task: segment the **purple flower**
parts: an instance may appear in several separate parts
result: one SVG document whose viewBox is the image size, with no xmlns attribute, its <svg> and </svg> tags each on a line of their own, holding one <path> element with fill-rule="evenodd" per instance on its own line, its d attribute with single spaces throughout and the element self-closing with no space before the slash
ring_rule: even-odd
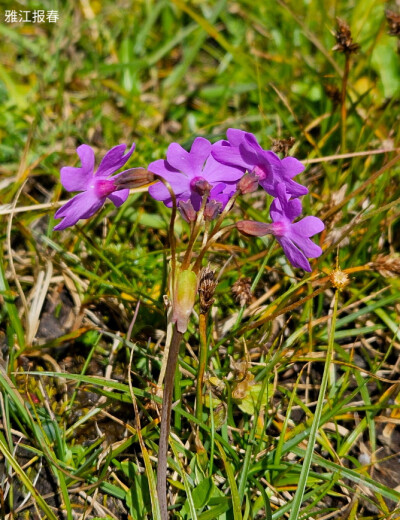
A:
<svg viewBox="0 0 400 520">
<path fill-rule="evenodd" d="M 265 150 L 261 147 L 253 134 L 245 132 L 241 130 L 230 128 L 227 132 L 228 141 L 220 141 L 215 144 L 212 150 L 212 156 L 222 164 L 239 167 L 250 173 L 254 173 L 258 176 L 259 182 L 266 192 L 275 197 L 277 196 L 277 192 L 276 188 L 279 183 L 284 183 L 289 194 L 293 197 L 298 197 L 308 193 L 308 189 L 292 180 L 292 178 L 304 170 L 304 165 L 294 157 L 286 157 L 281 160 L 276 154 L 271 151 Z"/>
<path fill-rule="evenodd" d="M 123 155 L 126 148 L 125 144 L 118 145 L 109 150 L 102 160 L 96 172 L 94 173 L 95 160 L 94 151 L 90 146 L 83 144 L 76 149 L 81 161 L 82 167 L 62 167 L 61 172 L 61 183 L 67 191 L 81 191 L 56 212 L 55 218 L 64 218 L 61 222 L 55 226 L 53 230 L 62 230 L 75 224 L 78 220 L 88 218 L 101 208 L 108 197 L 117 208 L 126 200 L 129 194 L 129 189 L 121 189 L 113 182 L 120 176 L 126 174 L 127 170 L 115 176 L 109 177 L 116 171 L 126 164 L 135 149 L 135 143 L 127 153 Z"/>
<path fill-rule="evenodd" d="M 301 268 L 309 272 L 312 270 L 307 257 L 312 258 L 319 257 L 322 253 L 322 249 L 310 240 L 310 237 L 322 231 L 325 227 L 323 223 L 319 218 L 312 216 L 308 216 L 296 222 L 292 222 L 302 213 L 302 205 L 299 199 L 290 199 L 290 195 L 287 192 L 283 183 L 279 183 L 276 188 L 277 197 L 272 203 L 270 209 L 270 215 L 273 223 L 269 224 L 252 221 L 242 221 L 237 223 L 237 228 L 246 235 L 257 236 L 262 236 L 268 234 L 273 234 L 282 247 L 285 254 L 293 266 Z"/>
<path fill-rule="evenodd" d="M 148 170 L 161 177 L 169 183 L 176 197 L 177 203 L 181 201 L 187 202 L 190 200 L 196 212 L 200 209 L 202 198 L 206 192 L 210 192 L 209 199 L 221 203 L 225 206 L 230 197 L 235 191 L 235 185 L 237 181 L 243 175 L 243 171 L 240 167 L 232 165 L 222 165 L 212 157 L 211 152 L 213 145 L 207 140 L 198 136 L 193 143 L 189 153 L 176 143 L 170 144 L 167 151 L 167 159 L 154 161 L 148 166 Z M 149 187 L 149 194 L 156 200 L 163 201 L 166 206 L 171 207 L 172 203 L 170 193 L 161 181 Z"/>
</svg>

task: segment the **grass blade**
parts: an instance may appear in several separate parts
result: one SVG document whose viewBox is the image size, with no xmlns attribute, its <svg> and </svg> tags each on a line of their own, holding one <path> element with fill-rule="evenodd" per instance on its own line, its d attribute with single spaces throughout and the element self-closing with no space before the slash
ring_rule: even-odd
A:
<svg viewBox="0 0 400 520">
<path fill-rule="evenodd" d="M 297 520 L 299 516 L 305 490 L 313 456 L 315 442 L 321 419 L 324 400 L 329 378 L 329 371 L 333 354 L 336 320 L 338 301 L 338 291 L 336 291 L 334 298 L 334 307 L 332 317 L 332 321 L 330 329 L 328 346 L 325 363 L 316 410 L 308 439 L 308 444 L 304 459 L 297 489 L 292 503 L 289 520 Z"/>
<path fill-rule="evenodd" d="M 241 502 L 237 486 L 235 477 L 231 466 L 221 445 L 218 441 L 215 441 L 219 451 L 224 464 L 228 479 L 229 484 L 231 489 L 232 497 L 233 510 L 234 520 L 242 520 Z"/>
</svg>

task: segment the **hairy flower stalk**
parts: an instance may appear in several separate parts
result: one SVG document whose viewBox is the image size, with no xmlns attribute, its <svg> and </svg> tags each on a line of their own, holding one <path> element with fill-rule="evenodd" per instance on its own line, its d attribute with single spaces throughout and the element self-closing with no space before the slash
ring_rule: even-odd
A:
<svg viewBox="0 0 400 520">
<path fill-rule="evenodd" d="M 193 271 L 197 273 L 200 271 L 203 259 L 206 253 L 214 242 L 218 233 L 224 232 L 225 228 L 220 230 L 222 224 L 227 214 L 230 210 L 234 204 L 240 192 L 238 189 L 231 197 L 227 203 L 224 209 L 218 218 L 212 231 L 209 236 L 208 240 L 203 246 L 195 262 L 193 267 Z"/>
<path fill-rule="evenodd" d="M 157 469 L 157 491 L 160 507 L 161 516 L 162 520 L 168 520 L 167 483 L 167 457 L 168 451 L 172 401 L 173 397 L 174 383 L 176 367 L 179 353 L 179 349 L 183 334 L 174 327 L 171 343 L 169 350 L 168 360 L 166 370 L 163 397 L 163 401 L 161 414 L 160 433 Z"/>
<path fill-rule="evenodd" d="M 203 194 L 201 206 L 198 212 L 197 211 L 196 219 L 192 228 L 191 233 L 182 264 L 182 269 L 186 269 L 189 267 L 193 251 L 193 247 L 198 236 L 204 223 L 203 219 L 204 213 L 209 195 L 208 190 Z"/>
</svg>

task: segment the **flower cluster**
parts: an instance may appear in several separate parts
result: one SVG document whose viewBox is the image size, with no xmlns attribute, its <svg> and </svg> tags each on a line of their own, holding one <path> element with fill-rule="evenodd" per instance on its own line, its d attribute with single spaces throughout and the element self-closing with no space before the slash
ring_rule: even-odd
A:
<svg viewBox="0 0 400 520">
<path fill-rule="evenodd" d="M 274 198 L 270 208 L 271 224 L 246 220 L 236 223 L 237 230 L 248 236 L 274 235 L 293 266 L 312 271 L 308 259 L 319 257 L 323 250 L 309 238 L 325 229 L 321 219 L 310 216 L 295 222 L 302 212 L 302 205 L 299 197 L 308 193 L 308 189 L 292 179 L 304 170 L 302 163 L 293 157 L 280 158 L 273 152 L 262 148 L 253 134 L 236 129 L 228 129 L 226 139 L 212 144 L 206 139 L 197 136 L 188 152 L 175 142 L 169 145 L 165 159 L 156 160 L 144 168 L 133 168 L 113 176 L 116 171 L 123 167 L 133 153 L 135 145 L 124 155 L 126 145 L 116 146 L 107 153 L 94 174 L 94 152 L 88 145 L 81 145 L 77 150 L 82 166 L 78 168 L 66 167 L 61 169 L 61 182 L 68 191 L 82 191 L 57 211 L 55 217 L 64 219 L 53 229 L 60 230 L 94 214 L 108 198 L 118 207 L 128 198 L 129 189 L 151 183 L 155 178 L 159 180 L 149 186 L 148 191 L 153 198 L 164 203 L 168 207 L 172 207 L 174 198 L 182 217 L 189 222 L 195 222 L 200 214 L 205 221 L 215 220 L 223 210 L 228 211 L 238 195 L 255 191 L 259 186 Z"/>
<path fill-rule="evenodd" d="M 286 157 L 282 160 L 272 151 L 262 149 L 254 135 L 237 129 L 229 129 L 227 133 L 228 141 L 223 141 L 214 149 L 213 157 L 223 164 L 240 165 L 242 169 L 256 176 L 261 187 L 269 194 L 275 198 L 270 207 L 270 216 L 273 224 L 269 224 L 253 221 L 241 221 L 237 223 L 237 228 L 244 234 L 252 236 L 274 235 L 282 247 L 286 256 L 294 267 L 298 267 L 310 272 L 311 267 L 307 257 L 315 258 L 321 255 L 322 251 L 320 247 L 310 240 L 310 237 L 324 230 L 324 223 L 316 217 L 308 216 L 297 222 L 293 221 L 302 214 L 302 204 L 298 197 L 308 193 L 308 189 L 297 182 L 293 181 L 293 177 L 302 172 L 305 168 L 300 161 L 293 157 Z"/>
</svg>

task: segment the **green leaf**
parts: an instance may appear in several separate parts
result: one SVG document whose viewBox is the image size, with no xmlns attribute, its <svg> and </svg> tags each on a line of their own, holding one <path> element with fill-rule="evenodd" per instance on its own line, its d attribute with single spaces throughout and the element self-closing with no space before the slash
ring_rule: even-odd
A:
<svg viewBox="0 0 400 520">
<path fill-rule="evenodd" d="M 231 490 L 234 520 L 242 520 L 241 502 L 238 490 L 234 473 L 232 467 L 230 463 L 227 459 L 225 452 L 219 442 L 215 441 L 223 461 Z"/>
<path fill-rule="evenodd" d="M 199 485 L 196 486 L 192 492 L 193 499 L 196 509 L 201 509 L 205 507 L 208 503 L 213 493 L 215 487 L 216 487 L 211 477 L 208 477 L 201 481 Z"/>
<path fill-rule="evenodd" d="M 221 515 L 222 515 L 227 511 L 229 510 L 230 506 L 230 501 L 226 498 L 222 497 L 219 499 L 220 503 L 219 504 L 202 513 L 197 516 L 198 520 L 214 520 L 219 519 Z"/>
</svg>

